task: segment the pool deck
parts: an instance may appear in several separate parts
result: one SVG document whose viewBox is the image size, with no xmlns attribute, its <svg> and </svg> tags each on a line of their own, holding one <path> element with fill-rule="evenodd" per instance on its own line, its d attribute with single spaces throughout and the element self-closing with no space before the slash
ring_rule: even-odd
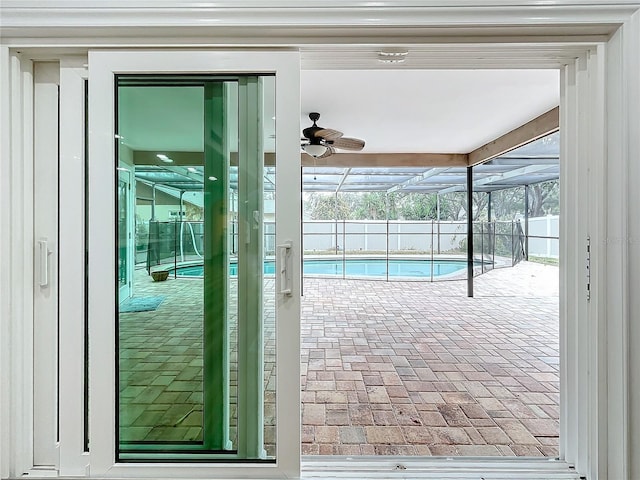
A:
<svg viewBox="0 0 640 480">
<path fill-rule="evenodd" d="M 316 278 L 305 278 L 301 321 L 302 453 L 306 455 L 373 455 L 558 456 L 559 405 L 558 268 L 525 262 L 514 267 L 496 270 L 475 278 L 475 298 L 466 297 L 466 281 L 426 282 L 394 282 Z M 175 279 L 155 283 L 137 271 L 137 295 L 167 295 L 157 311 L 126 314 L 127 321 L 121 340 L 126 361 L 122 363 L 121 390 L 124 405 L 120 417 L 132 438 L 198 439 L 200 435 L 201 413 L 196 406 L 201 402 L 201 338 L 198 334 L 202 311 L 202 280 Z M 265 351 L 266 365 L 265 441 L 270 452 L 275 434 L 273 379 L 273 339 L 271 329 Z"/>
<path fill-rule="evenodd" d="M 558 325 L 558 268 L 525 262 L 511 268 L 496 270 L 475 278 L 475 298 L 466 297 L 466 281 L 428 283 L 306 279 L 302 313 L 302 390 L 303 412 L 302 453 L 309 455 L 374 455 L 557 456 L 559 426 Z"/>
</svg>

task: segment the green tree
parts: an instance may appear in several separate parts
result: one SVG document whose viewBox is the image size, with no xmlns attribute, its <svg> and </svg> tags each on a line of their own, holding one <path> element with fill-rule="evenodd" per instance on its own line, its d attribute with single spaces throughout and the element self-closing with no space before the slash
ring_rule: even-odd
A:
<svg viewBox="0 0 640 480">
<path fill-rule="evenodd" d="M 352 208 L 348 201 L 348 197 L 342 195 L 338 195 L 336 200 L 336 194 L 328 194 L 315 192 L 307 195 L 304 204 L 304 211 L 307 216 L 313 220 L 335 220 L 333 219 L 343 220 L 350 219 Z"/>
<path fill-rule="evenodd" d="M 529 217 L 535 217 L 553 214 L 559 214 L 559 183 L 556 179 L 555 181 L 540 183 L 529 186 Z"/>
<path fill-rule="evenodd" d="M 335 194 L 314 192 L 305 196 L 304 212 L 307 217 L 316 220 L 348 220 L 352 219 L 363 220 L 395 220 L 401 218 L 407 220 L 437 220 L 437 197 L 435 193 L 404 193 L 400 191 L 388 194 L 384 192 L 344 193 Z M 492 220 L 504 220 L 509 221 L 524 216 L 524 187 L 516 187 L 492 192 Z M 559 213 L 559 186 L 557 181 L 552 181 L 529 186 L 529 213 L 531 217 Z M 444 221 L 461 221 L 467 218 L 467 194 L 463 191 L 440 195 L 440 219 Z M 474 192 L 473 221 L 488 220 L 488 194 L 484 192 Z"/>
<path fill-rule="evenodd" d="M 488 203 L 488 195 L 484 192 L 473 192 L 472 219 L 474 221 L 486 220 L 487 216 L 487 212 L 486 210 Z M 456 220 L 462 220 L 467 218 L 467 196 L 466 192 L 454 192 L 457 194 L 450 199 L 454 207 L 458 205 L 458 214 Z"/>
<path fill-rule="evenodd" d="M 431 220 L 437 218 L 437 198 L 435 194 L 409 193 L 403 196 L 400 202 L 399 211 L 401 218 L 408 220 Z"/>
<path fill-rule="evenodd" d="M 510 221 L 516 218 L 524 215 L 524 187 L 517 187 L 492 192 L 492 221 Z"/>
<path fill-rule="evenodd" d="M 398 217 L 398 209 L 397 205 L 398 195 L 394 193 L 388 194 L 385 192 L 368 192 L 366 193 L 353 195 L 358 198 L 353 202 L 353 212 L 351 218 L 361 220 L 396 220 Z"/>
</svg>

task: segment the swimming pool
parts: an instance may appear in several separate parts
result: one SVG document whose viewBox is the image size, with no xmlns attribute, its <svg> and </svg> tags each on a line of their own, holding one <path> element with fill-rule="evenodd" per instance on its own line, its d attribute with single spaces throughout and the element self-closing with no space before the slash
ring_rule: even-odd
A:
<svg viewBox="0 0 640 480">
<path fill-rule="evenodd" d="M 388 264 L 386 259 L 337 259 L 305 259 L 303 265 L 304 275 L 316 275 L 356 277 L 387 277 L 387 270 L 390 277 L 409 277 L 430 278 L 433 270 L 433 277 L 440 277 L 457 273 L 462 273 L 466 268 L 467 264 L 465 260 L 452 260 L 404 259 L 389 259 Z M 177 277 L 202 277 L 204 269 L 202 265 L 177 267 Z M 275 262 L 267 259 L 264 263 L 264 274 L 275 274 Z M 237 263 L 230 263 L 230 275 L 237 275 Z M 172 269 L 169 274 L 175 274 Z"/>
</svg>

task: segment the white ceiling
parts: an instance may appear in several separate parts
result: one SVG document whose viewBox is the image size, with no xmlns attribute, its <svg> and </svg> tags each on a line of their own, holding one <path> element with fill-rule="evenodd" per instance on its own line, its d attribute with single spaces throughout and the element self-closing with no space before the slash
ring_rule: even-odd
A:
<svg viewBox="0 0 640 480">
<path fill-rule="evenodd" d="M 153 151 L 163 152 L 168 151 L 189 151 L 202 152 L 204 148 L 204 89 L 200 87 L 147 87 L 133 86 L 118 89 L 118 130 L 125 144 L 134 150 Z"/>
<path fill-rule="evenodd" d="M 318 125 L 342 131 L 347 136 L 361 138 L 367 142 L 363 152 L 467 153 L 502 135 L 553 108 L 559 104 L 559 70 L 420 70 L 392 69 L 388 70 L 302 70 L 301 77 L 302 128 L 309 125 L 308 112 L 316 111 L 322 115 Z"/>
<path fill-rule="evenodd" d="M 202 152 L 204 148 L 204 118 L 205 112 L 203 87 L 185 86 L 178 87 L 172 86 L 127 86 L 118 89 L 118 130 L 125 144 L 134 150 L 165 152 L 177 151 L 188 152 Z M 275 129 L 274 112 L 274 94 L 275 82 L 273 77 L 263 77 L 263 90 L 265 94 L 262 113 L 263 117 L 265 150 L 274 152 L 274 133 Z M 238 134 L 237 130 L 238 114 L 237 108 L 228 108 L 226 112 L 229 128 L 227 133 L 230 151 L 237 151 Z M 227 87 L 229 105 L 237 104 L 238 91 L 236 83 L 228 82 Z"/>
<path fill-rule="evenodd" d="M 301 129 L 311 124 L 307 114 L 313 110 L 322 114 L 318 125 L 339 130 L 347 136 L 361 138 L 367 142 L 363 152 L 467 153 L 538 116 L 559 104 L 559 72 L 555 70 L 445 70 L 372 69 L 366 70 L 302 70 L 301 75 Z M 124 143 L 137 150 L 166 151 L 203 151 L 203 92 L 198 88 L 128 87 L 120 91 L 120 131 L 125 137 Z M 265 114 L 265 145 L 267 151 L 273 151 L 273 112 L 271 102 L 266 102 L 268 108 Z"/>
</svg>

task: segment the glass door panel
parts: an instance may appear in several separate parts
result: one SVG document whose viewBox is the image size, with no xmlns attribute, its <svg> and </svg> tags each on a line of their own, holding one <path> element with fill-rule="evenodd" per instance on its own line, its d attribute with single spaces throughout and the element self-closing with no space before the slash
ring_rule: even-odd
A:
<svg viewBox="0 0 640 480">
<path fill-rule="evenodd" d="M 129 291 L 119 289 L 116 327 L 117 355 L 117 458 L 122 461 L 167 459 L 188 460 L 235 459 L 275 461 L 275 291 L 273 273 L 264 275 L 265 264 L 274 263 L 274 240 L 264 241 L 265 222 L 274 223 L 275 161 L 264 153 L 268 127 L 273 121 L 275 86 L 274 78 L 257 76 L 120 76 L 116 80 L 118 169 L 133 171 L 129 201 L 118 182 L 117 201 L 118 275 L 121 279 L 121 258 L 136 260 Z M 123 233 L 123 218 L 135 218 L 135 235 Z M 264 169 L 267 156 L 271 163 Z"/>
</svg>

